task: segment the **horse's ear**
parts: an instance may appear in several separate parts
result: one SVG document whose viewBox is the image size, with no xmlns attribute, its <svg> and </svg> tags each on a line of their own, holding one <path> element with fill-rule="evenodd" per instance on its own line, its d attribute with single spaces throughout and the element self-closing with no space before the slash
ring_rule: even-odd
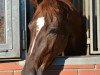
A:
<svg viewBox="0 0 100 75">
<path fill-rule="evenodd" d="M 68 0 L 71 2 L 72 2 L 72 0 Z"/>
<path fill-rule="evenodd" d="M 72 2 L 72 0 L 64 0 L 67 1 Z"/>
<path fill-rule="evenodd" d="M 40 4 L 43 0 L 31 0 L 33 5 L 36 6 Z"/>
<path fill-rule="evenodd" d="M 33 5 L 33 6 L 37 6 L 37 0 L 31 0 L 31 1 Z"/>
<path fill-rule="evenodd" d="M 37 3 L 39 4 L 44 0 L 37 0 Z"/>
</svg>

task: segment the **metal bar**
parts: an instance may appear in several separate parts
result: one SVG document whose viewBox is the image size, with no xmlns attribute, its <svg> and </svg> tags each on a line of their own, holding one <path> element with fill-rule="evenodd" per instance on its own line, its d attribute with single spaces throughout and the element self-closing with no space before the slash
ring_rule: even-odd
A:
<svg viewBox="0 0 100 75">
<path fill-rule="evenodd" d="M 90 38 L 91 42 L 90 47 L 90 53 L 93 53 L 93 10 L 92 7 L 93 7 L 92 3 L 93 5 L 92 0 L 88 0 L 90 1 L 90 9 L 89 7 L 90 11 Z"/>
<path fill-rule="evenodd" d="M 26 50 L 26 42 L 27 38 L 26 33 L 27 33 L 26 28 L 27 30 L 26 21 L 26 0 L 20 0 L 20 18 L 21 22 L 20 20 L 21 27 L 20 25 L 21 29 L 20 27 L 21 31 L 21 46 L 23 50 Z"/>
<path fill-rule="evenodd" d="M 97 40 L 98 44 L 98 53 L 100 53 L 100 0 L 97 0 L 97 4 L 96 2 L 97 6 L 97 38 L 98 42 Z"/>
<path fill-rule="evenodd" d="M 89 32 L 90 28 L 89 30 L 89 0 L 85 0 L 85 4 L 84 2 L 85 6 L 84 4 L 84 10 L 82 11 L 84 11 L 83 15 L 85 16 L 87 20 L 86 19 L 86 24 L 87 34 L 87 38 L 90 39 Z M 87 40 L 87 44 L 90 44 L 90 42 L 91 41 Z"/>
<path fill-rule="evenodd" d="M 86 18 L 86 23 L 87 35 L 87 55 L 89 55 L 89 54 L 90 49 L 89 51 L 90 47 L 89 49 L 90 42 L 90 38 L 89 34 L 90 36 L 89 32 L 90 28 L 89 30 L 89 0 L 83 0 L 84 2 L 83 14 Z"/>
<path fill-rule="evenodd" d="M 90 48 L 90 53 L 93 54 L 100 54 L 100 49 L 99 44 L 100 46 L 100 35 L 99 30 L 100 32 L 100 25 L 99 27 L 100 21 L 100 3 L 99 5 L 100 1 L 100 0 L 95 1 L 96 5 L 94 10 L 93 7 L 93 0 L 90 0 L 90 37 L 91 41 Z M 94 29 L 93 26 L 94 28 L 93 24 L 96 24 L 96 22 L 93 21 L 94 18 L 95 20 L 97 16 L 97 20 L 94 21 L 97 21 L 97 30 L 97 35 L 96 35 L 92 33 L 96 33 L 93 31 L 96 31 L 92 29 Z M 93 50 L 95 49 L 93 48 L 95 44 L 96 40 L 94 39 L 93 41 L 93 35 L 96 36 L 97 36 L 97 41 L 98 49 L 97 50 Z M 93 15 L 93 13 L 94 11 L 95 13 L 95 15 Z M 98 12 L 95 12 L 96 10 Z M 94 16 L 94 17 L 93 18 L 93 16 Z M 95 23 L 93 23 L 93 22 L 94 22 Z M 94 36 L 94 38 L 95 38 L 95 37 Z M 93 45 L 93 43 L 94 43 L 94 44 Z M 95 26 L 96 26 L 96 25 L 95 25 Z"/>
</svg>

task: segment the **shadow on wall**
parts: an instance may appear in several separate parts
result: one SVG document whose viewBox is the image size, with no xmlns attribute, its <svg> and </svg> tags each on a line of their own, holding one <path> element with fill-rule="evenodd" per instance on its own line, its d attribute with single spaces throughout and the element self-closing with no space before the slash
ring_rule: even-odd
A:
<svg viewBox="0 0 100 75">
<path fill-rule="evenodd" d="M 64 68 L 65 61 L 68 57 L 65 57 L 64 58 L 62 57 L 61 58 L 59 57 L 55 59 L 51 66 L 48 69 L 44 74 L 44 75 L 59 75 L 62 74 L 61 72 Z M 61 61 L 60 59 L 62 59 Z M 60 60 L 60 61 L 59 60 Z M 62 65 L 63 64 L 63 65 Z"/>
</svg>

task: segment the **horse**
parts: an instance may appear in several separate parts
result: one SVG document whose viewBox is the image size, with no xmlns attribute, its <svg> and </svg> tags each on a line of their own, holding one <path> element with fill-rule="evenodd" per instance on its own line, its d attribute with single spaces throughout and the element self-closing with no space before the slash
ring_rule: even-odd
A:
<svg viewBox="0 0 100 75">
<path fill-rule="evenodd" d="M 63 52 L 65 52 L 66 55 L 68 50 L 69 52 L 72 49 L 77 52 L 77 50 L 80 50 L 81 53 L 81 50 L 86 48 L 86 35 L 85 26 L 83 24 L 83 20 L 81 16 L 77 11 L 73 5 L 71 1 L 72 0 L 33 0 L 33 3 L 37 8 L 33 17 L 30 23 L 29 22 L 30 36 L 30 44 L 28 53 L 26 59 L 25 65 L 22 71 L 22 75 L 43 75 L 44 73 L 52 63 L 57 56 Z"/>
</svg>

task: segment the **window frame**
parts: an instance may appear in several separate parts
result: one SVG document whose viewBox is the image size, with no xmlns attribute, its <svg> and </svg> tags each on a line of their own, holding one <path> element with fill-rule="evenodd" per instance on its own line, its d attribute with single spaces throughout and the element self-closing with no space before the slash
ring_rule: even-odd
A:
<svg viewBox="0 0 100 75">
<path fill-rule="evenodd" d="M 68 57 L 58 57 L 54 60 L 53 64 L 56 65 L 70 65 L 77 64 L 75 65 L 79 64 L 77 65 L 82 64 L 100 64 L 100 55 L 94 55 L 96 56 L 92 55 L 94 56 L 76 56 L 72 57 L 74 56 L 70 57 L 72 56 Z"/>
<path fill-rule="evenodd" d="M 11 48 L 7 48 L 0 53 L 0 61 L 11 60 L 16 60 L 20 58 L 20 48 L 21 50 L 20 43 L 20 9 L 19 2 L 20 4 L 19 0 L 5 0 L 5 7 L 6 5 L 5 10 L 5 17 L 7 17 L 6 20 L 7 18 L 6 23 L 9 24 L 10 24 L 10 26 L 7 31 L 7 32 L 11 31 L 10 32 L 9 34 L 6 34 L 8 39 L 11 38 L 9 41 L 11 41 L 8 43 L 12 45 Z M 6 26 L 6 27 L 7 28 L 9 25 Z M 9 18 L 11 19 L 8 19 Z M 5 51 L 6 50 L 8 51 Z"/>
<path fill-rule="evenodd" d="M 92 36 L 93 31 L 93 26 L 94 24 L 93 23 L 95 15 L 94 17 L 93 13 L 93 8 L 92 10 L 93 6 L 92 4 L 93 4 L 92 0 L 90 0 L 90 10 L 91 8 L 90 13 L 90 26 L 91 24 L 90 29 L 90 31 L 91 35 L 90 33 L 91 36 L 90 36 L 92 44 L 91 42 L 91 51 L 89 51 L 93 54 L 100 54 L 100 31 L 99 33 L 100 29 L 100 0 L 97 0 L 95 5 L 97 8 L 96 7 L 97 11 L 96 9 L 94 12 L 96 11 L 97 13 L 96 12 L 97 16 L 96 14 L 97 22 L 97 46 L 98 50 L 96 52 L 93 48 L 93 41 L 94 43 L 93 38 L 93 34 Z M 98 41 L 99 41 L 99 42 L 98 43 Z"/>
</svg>

